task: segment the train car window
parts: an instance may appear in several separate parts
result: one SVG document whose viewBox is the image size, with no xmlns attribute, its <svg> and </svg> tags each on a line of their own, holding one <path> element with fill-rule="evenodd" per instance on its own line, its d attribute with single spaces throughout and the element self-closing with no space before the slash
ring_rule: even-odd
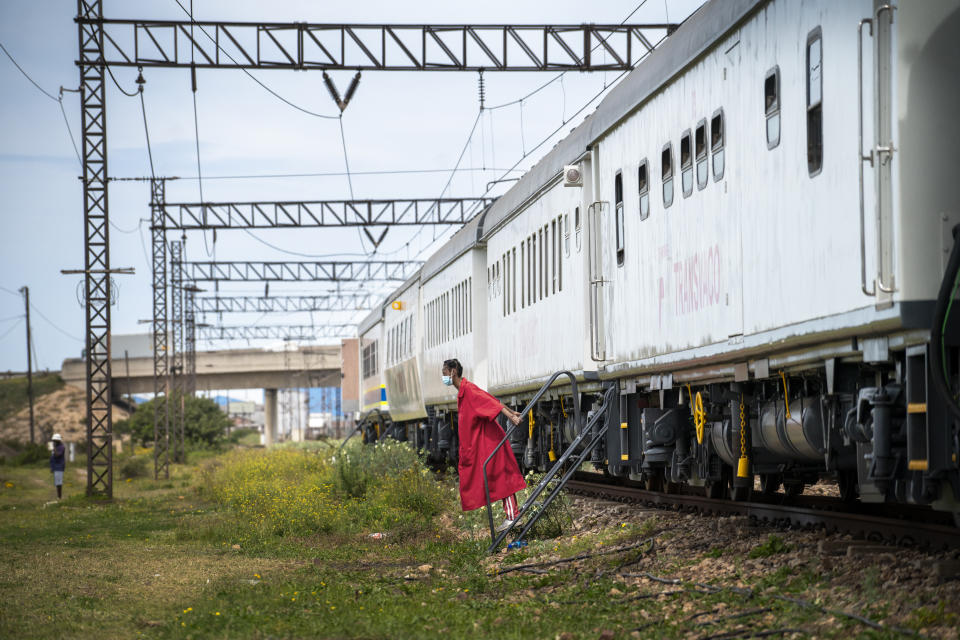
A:
<svg viewBox="0 0 960 640">
<path fill-rule="evenodd" d="M 780 75 L 778 66 L 775 66 L 767 72 L 764 81 L 764 105 L 766 124 L 766 136 L 768 149 L 772 149 L 779 145 L 780 137 Z"/>
<path fill-rule="evenodd" d="M 696 168 L 696 179 L 698 191 L 704 189 L 708 183 L 709 174 L 708 157 L 706 141 L 706 119 L 700 119 L 695 130 L 694 141 L 694 148 Z"/>
<path fill-rule="evenodd" d="M 552 220 L 550 225 L 551 231 L 551 236 L 553 240 L 550 245 L 551 247 L 551 283 L 552 281 L 551 293 L 555 294 L 557 290 L 557 262 L 559 253 L 557 243 L 557 220 Z"/>
<path fill-rule="evenodd" d="M 502 299 L 502 315 L 505 316 L 508 314 L 508 307 L 507 296 L 503 294 Z M 509 290 L 509 271 L 504 268 L 504 291 Z M 506 255 L 508 254 L 503 254 L 499 262 L 500 265 L 505 266 L 506 264 Z"/>
<path fill-rule="evenodd" d="M 526 306 L 525 295 L 526 290 L 525 285 L 525 241 L 521 241 L 520 246 L 521 250 L 520 255 L 520 273 L 519 280 L 520 286 L 519 290 L 520 294 L 520 305 L 522 310 Z"/>
<path fill-rule="evenodd" d="M 693 188 L 693 160 L 691 138 L 691 132 L 688 130 L 681 135 L 680 146 L 681 180 L 683 197 L 688 197 L 692 194 Z"/>
<path fill-rule="evenodd" d="M 562 292 L 562 269 L 563 249 L 561 245 L 564 241 L 566 244 L 566 252 L 569 256 L 569 232 L 562 239 L 558 233 L 557 241 L 558 245 L 557 246 L 557 290 Z M 564 221 L 568 219 L 566 214 L 562 214 L 558 219 L 557 229 L 560 231 L 564 225 Z"/>
<path fill-rule="evenodd" d="M 543 230 L 539 228 L 534 240 L 537 249 L 536 258 L 536 263 L 537 275 L 535 287 L 535 301 L 539 301 L 543 299 L 544 279 L 544 245 Z"/>
<path fill-rule="evenodd" d="M 549 236 L 549 226 L 544 224 L 541 237 L 541 253 L 542 275 L 541 280 L 543 291 L 542 297 L 547 297 L 549 294 L 549 260 L 551 244 Z"/>
<path fill-rule="evenodd" d="M 812 177 L 820 173 L 822 166 L 823 147 L 822 96 L 822 43 L 821 30 L 819 26 L 808 34 L 806 50 L 807 71 L 806 75 L 807 149 L 808 173 Z"/>
<path fill-rule="evenodd" d="M 710 127 L 711 139 L 711 149 L 713 169 L 714 181 L 718 181 L 723 178 L 725 166 L 725 156 L 724 152 L 725 142 L 725 126 L 723 108 L 716 110 L 711 119 Z"/>
<path fill-rule="evenodd" d="M 537 248 L 537 244 L 532 235 L 527 240 L 527 305 L 532 305 L 536 297 L 537 277 L 536 268 L 537 264 L 534 258 L 534 253 Z"/>
<path fill-rule="evenodd" d="M 649 218 L 649 193 L 648 170 L 648 163 L 646 157 L 639 163 L 638 174 L 639 212 L 641 221 Z"/>
<path fill-rule="evenodd" d="M 580 208 L 575 206 L 575 222 L 576 244 L 577 251 L 579 254 L 581 247 L 581 223 Z"/>
<path fill-rule="evenodd" d="M 566 257 L 570 257 L 570 240 L 571 234 L 569 220 L 569 214 L 563 214 L 564 242 L 564 253 Z"/>
<path fill-rule="evenodd" d="M 664 146 L 661 155 L 662 192 L 664 207 L 669 208 L 673 202 L 673 164 L 672 143 L 667 142 Z"/>
<path fill-rule="evenodd" d="M 472 332 L 472 277 L 468 277 L 467 281 L 468 299 L 468 332 Z"/>
<path fill-rule="evenodd" d="M 617 264 L 621 267 L 624 263 L 625 244 L 624 233 L 623 206 L 623 181 L 622 172 L 618 171 L 615 176 L 614 186 L 615 194 L 615 241 Z"/>
<path fill-rule="evenodd" d="M 511 276 L 511 289 L 512 307 L 512 311 L 516 313 L 516 262 L 517 264 L 516 255 L 516 248 L 514 247 L 511 252 L 510 266 Z"/>
</svg>

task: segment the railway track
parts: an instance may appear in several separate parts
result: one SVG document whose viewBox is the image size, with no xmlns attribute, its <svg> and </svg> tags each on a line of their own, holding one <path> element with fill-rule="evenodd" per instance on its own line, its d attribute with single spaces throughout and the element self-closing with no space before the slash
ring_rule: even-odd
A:
<svg viewBox="0 0 960 640">
<path fill-rule="evenodd" d="M 580 473 L 567 483 L 566 488 L 572 494 L 632 503 L 705 515 L 740 515 L 759 523 L 781 527 L 790 527 L 843 533 L 879 543 L 933 548 L 960 548 L 960 530 L 945 518 L 944 514 L 923 507 L 879 504 L 846 503 L 839 499 L 816 496 L 799 496 L 787 503 L 784 496 L 763 497 L 755 492 L 753 500 L 741 502 L 723 499 L 714 499 L 688 493 L 666 493 L 646 490 L 627 482 L 613 481 L 598 474 Z"/>
</svg>

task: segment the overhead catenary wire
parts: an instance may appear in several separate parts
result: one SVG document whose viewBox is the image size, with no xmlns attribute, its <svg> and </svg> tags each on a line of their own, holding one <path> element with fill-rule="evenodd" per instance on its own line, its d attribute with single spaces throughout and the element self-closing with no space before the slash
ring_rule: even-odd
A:
<svg viewBox="0 0 960 640">
<path fill-rule="evenodd" d="M 42 88 L 18 63 L 4 46 L 1 42 L 0 44 L 0 50 L 2 50 L 24 77 L 36 88 L 45 95 L 52 100 L 57 101 L 57 98 L 49 92 Z"/>
<path fill-rule="evenodd" d="M 38 309 L 35 304 L 31 301 L 30 308 L 55 329 L 64 335 L 79 342 L 83 342 L 85 341 L 72 335 L 61 328 L 57 325 Z M 21 294 L 5 287 L 0 286 L 0 290 L 20 298 Z"/>
<path fill-rule="evenodd" d="M 20 316 L 17 321 L 12 325 L 2 334 L 0 334 L 0 341 L 20 326 L 20 322 L 22 322 L 24 318 Z"/>
<path fill-rule="evenodd" d="M 322 114 L 311 111 L 298 105 L 283 97 L 257 78 L 248 69 L 240 68 L 243 72 L 269 93 L 286 104 L 306 114 L 323 119 L 337 119 L 339 116 Z M 235 58 L 227 51 L 221 47 L 218 41 L 207 32 L 202 25 L 196 25 L 200 30 L 210 41 L 216 45 L 217 49 L 235 64 L 238 64 Z M 195 21 L 193 17 L 192 6 L 192 1 L 190 11 L 178 0 L 174 0 L 187 15 L 191 18 L 191 28 Z"/>
</svg>

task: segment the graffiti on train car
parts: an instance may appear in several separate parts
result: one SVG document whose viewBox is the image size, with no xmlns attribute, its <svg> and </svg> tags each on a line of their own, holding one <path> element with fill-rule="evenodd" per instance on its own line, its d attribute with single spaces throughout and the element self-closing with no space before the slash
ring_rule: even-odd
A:
<svg viewBox="0 0 960 640">
<path fill-rule="evenodd" d="M 721 298 L 721 274 L 719 245 L 715 245 L 704 251 L 699 251 L 673 263 L 673 269 L 675 292 L 675 314 L 679 316 L 704 309 L 718 304 Z"/>
</svg>

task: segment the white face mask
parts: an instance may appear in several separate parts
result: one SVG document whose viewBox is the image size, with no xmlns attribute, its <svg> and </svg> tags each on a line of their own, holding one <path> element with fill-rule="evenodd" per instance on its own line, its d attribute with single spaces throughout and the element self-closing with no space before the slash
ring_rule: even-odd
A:
<svg viewBox="0 0 960 640">
<path fill-rule="evenodd" d="M 442 378 L 442 383 L 446 386 L 450 386 L 454 383 L 451 376 L 443 375 Z"/>
</svg>

